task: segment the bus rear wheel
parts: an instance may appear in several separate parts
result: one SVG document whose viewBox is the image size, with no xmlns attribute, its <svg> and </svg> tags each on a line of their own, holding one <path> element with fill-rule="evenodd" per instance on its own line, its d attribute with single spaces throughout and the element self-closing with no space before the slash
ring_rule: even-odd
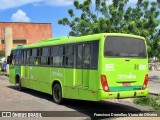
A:
<svg viewBox="0 0 160 120">
<path fill-rule="evenodd" d="M 63 100 L 62 95 L 62 90 L 60 85 L 58 84 L 56 84 L 54 85 L 52 91 L 53 89 L 52 95 L 53 93 L 53 99 L 55 103 L 60 104 L 61 104 Z"/>
</svg>

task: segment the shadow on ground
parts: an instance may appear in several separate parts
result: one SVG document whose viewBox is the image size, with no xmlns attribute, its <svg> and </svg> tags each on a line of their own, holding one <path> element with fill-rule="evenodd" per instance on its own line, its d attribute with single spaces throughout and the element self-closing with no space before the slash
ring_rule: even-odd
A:
<svg viewBox="0 0 160 120">
<path fill-rule="evenodd" d="M 94 102 L 92 101 L 76 100 L 70 100 L 66 99 L 64 103 L 62 105 L 69 108 L 76 110 L 74 111 L 78 111 L 77 113 L 81 115 L 83 116 L 81 117 L 85 117 L 87 116 L 91 118 L 92 119 L 99 119 L 108 118 L 107 116 L 103 117 L 96 117 L 95 118 L 94 113 L 98 113 L 102 114 L 105 113 L 116 112 L 120 113 L 123 112 L 125 113 L 132 112 L 134 113 L 141 112 L 141 110 L 134 107 L 118 103 L 115 103 L 107 101 Z M 25 89 L 23 92 L 27 94 L 34 95 L 32 96 L 36 97 L 47 100 L 47 101 L 52 102 L 52 96 L 47 94 L 43 93 L 33 90 L 29 89 Z M 9 86 L 7 87 L 18 91 L 18 87 L 16 86 Z M 72 112 L 71 111 L 69 115 L 68 113 L 68 116 L 74 116 Z M 53 104 L 55 104 L 54 102 Z"/>
</svg>

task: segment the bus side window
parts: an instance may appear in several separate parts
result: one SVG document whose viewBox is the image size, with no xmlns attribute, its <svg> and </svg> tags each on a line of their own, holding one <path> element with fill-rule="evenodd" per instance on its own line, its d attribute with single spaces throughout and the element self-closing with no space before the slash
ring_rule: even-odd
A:
<svg viewBox="0 0 160 120">
<path fill-rule="evenodd" d="M 59 46 L 53 46 L 51 54 L 52 58 L 52 62 L 53 64 L 51 65 L 55 66 L 58 66 L 59 60 Z"/>
<path fill-rule="evenodd" d="M 80 45 L 76 45 L 76 53 L 77 51 L 76 59 L 77 57 L 76 61 L 77 59 L 76 67 L 78 68 L 82 68 L 82 62 L 83 58 L 82 53 L 82 49 L 83 47 L 81 43 Z"/>
<path fill-rule="evenodd" d="M 32 56 L 32 49 L 30 49 L 29 56 Z"/>
<path fill-rule="evenodd" d="M 62 45 L 61 47 L 60 45 L 58 60 L 59 58 L 58 65 L 59 66 L 61 67 L 62 65 L 64 68 L 65 62 L 65 55 L 66 49 L 65 51 L 66 47 Z"/>
<path fill-rule="evenodd" d="M 93 69 L 97 69 L 98 67 L 98 57 L 99 53 L 98 55 L 99 51 L 99 41 L 97 40 L 98 41 L 93 41 L 91 45 L 91 68 Z"/>
<path fill-rule="evenodd" d="M 40 53 L 40 48 L 36 48 L 36 52 L 34 56 L 34 65 L 39 65 Z"/>
<path fill-rule="evenodd" d="M 76 59 L 77 61 L 76 54 L 77 54 L 76 49 L 77 51 L 76 45 L 73 45 L 73 67 L 76 68 Z"/>
<path fill-rule="evenodd" d="M 32 65 L 33 58 L 32 57 L 32 49 L 29 49 L 29 57 L 28 55 L 29 60 L 29 64 Z"/>
<path fill-rule="evenodd" d="M 23 50 L 24 54 L 23 52 L 23 64 L 26 65 L 26 50 Z"/>
<path fill-rule="evenodd" d="M 19 64 L 20 56 L 20 52 L 21 51 L 17 50 L 15 52 L 15 64 L 18 65 Z"/>
<path fill-rule="evenodd" d="M 90 44 L 86 43 L 84 47 L 83 54 L 83 68 L 85 68 L 90 69 L 90 65 L 91 55 L 91 49 Z"/>
<path fill-rule="evenodd" d="M 65 63 L 66 67 L 73 67 L 74 60 L 72 59 L 74 59 L 73 52 L 73 45 L 68 45 L 67 48 L 68 48 L 66 52 L 66 58 Z"/>
<path fill-rule="evenodd" d="M 30 50 L 27 50 L 26 53 L 26 65 L 30 64 L 29 63 Z"/>
<path fill-rule="evenodd" d="M 53 52 L 53 47 L 50 47 L 50 64 L 52 67 L 53 63 L 53 53 L 52 50 Z"/>
<path fill-rule="evenodd" d="M 41 65 L 48 65 L 48 61 L 49 51 L 48 47 L 43 47 L 42 50 L 41 61 Z"/>
<path fill-rule="evenodd" d="M 15 51 L 11 51 L 9 64 L 10 64 L 14 65 L 15 63 Z"/>
<path fill-rule="evenodd" d="M 35 64 L 35 62 L 37 55 L 37 49 L 33 48 L 35 49 L 31 49 L 30 52 L 30 56 L 31 54 L 30 59 L 30 64 L 33 65 Z"/>
<path fill-rule="evenodd" d="M 51 47 L 48 47 L 48 52 L 47 61 L 47 65 L 50 65 L 51 63 Z"/>
<path fill-rule="evenodd" d="M 42 59 L 42 51 L 43 53 L 42 49 L 44 48 L 39 48 L 39 51 L 38 58 L 39 56 L 38 61 L 39 63 L 37 64 L 41 65 Z"/>
<path fill-rule="evenodd" d="M 21 64 L 23 65 L 24 63 L 24 50 L 21 50 L 20 63 Z"/>
</svg>

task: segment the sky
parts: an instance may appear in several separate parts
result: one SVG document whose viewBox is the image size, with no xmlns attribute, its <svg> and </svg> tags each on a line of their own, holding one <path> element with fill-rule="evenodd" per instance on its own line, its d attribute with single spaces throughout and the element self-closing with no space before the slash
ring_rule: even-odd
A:
<svg viewBox="0 0 160 120">
<path fill-rule="evenodd" d="M 61 25 L 58 24 L 58 20 L 64 17 L 68 17 L 69 19 L 68 10 L 69 8 L 73 8 L 74 10 L 73 1 L 74 0 L 0 0 L 0 22 L 26 22 L 45 23 L 52 23 L 52 36 L 54 37 L 67 36 L 70 30 L 69 26 L 65 26 Z M 130 0 L 130 5 L 133 6 L 134 6 L 137 0 Z M 84 0 L 79 0 L 82 1 Z M 113 0 L 108 0 L 111 1 Z M 151 0 L 154 1 L 156 0 Z"/>
</svg>

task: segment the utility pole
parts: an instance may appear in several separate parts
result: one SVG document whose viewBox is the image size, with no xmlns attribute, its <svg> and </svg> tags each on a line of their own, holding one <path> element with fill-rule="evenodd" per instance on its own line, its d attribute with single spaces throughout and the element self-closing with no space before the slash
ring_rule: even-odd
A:
<svg viewBox="0 0 160 120">
<path fill-rule="evenodd" d="M 7 62 L 7 56 L 9 56 L 10 55 L 13 44 L 12 35 L 12 28 L 7 27 L 4 29 L 4 33 L 5 37 L 4 35 L 5 41 L 4 39 L 5 49 L 5 58 Z M 9 64 L 7 64 L 7 66 L 6 73 L 9 74 Z"/>
</svg>

